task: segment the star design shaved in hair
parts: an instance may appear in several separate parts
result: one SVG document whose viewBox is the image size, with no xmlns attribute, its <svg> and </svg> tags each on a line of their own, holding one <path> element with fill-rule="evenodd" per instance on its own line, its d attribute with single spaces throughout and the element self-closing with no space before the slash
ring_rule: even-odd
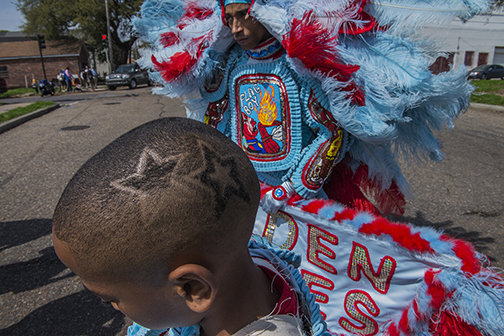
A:
<svg viewBox="0 0 504 336">
<path fill-rule="evenodd" d="M 198 178 L 206 185 L 212 188 L 214 192 L 215 206 L 215 213 L 217 218 L 219 218 L 225 209 L 228 202 L 232 195 L 236 195 L 248 203 L 250 202 L 250 196 L 244 187 L 243 183 L 241 180 L 237 164 L 233 156 L 229 156 L 221 159 L 213 150 L 202 144 L 202 149 L 204 153 L 204 161 L 206 166 L 204 171 L 198 174 Z"/>
<path fill-rule="evenodd" d="M 123 191 L 129 192 L 139 196 L 146 196 L 148 190 L 159 186 L 160 180 L 164 180 L 172 174 L 176 167 L 182 155 L 182 154 L 170 156 L 163 159 L 153 150 L 149 148 L 145 148 L 141 154 L 134 173 L 122 179 L 118 179 L 111 182 L 111 186 Z"/>
</svg>

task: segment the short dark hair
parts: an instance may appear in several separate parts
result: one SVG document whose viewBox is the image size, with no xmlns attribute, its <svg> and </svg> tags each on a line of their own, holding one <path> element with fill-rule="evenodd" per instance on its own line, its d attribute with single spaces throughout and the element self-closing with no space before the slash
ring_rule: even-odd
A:
<svg viewBox="0 0 504 336">
<path fill-rule="evenodd" d="M 67 185 L 55 210 L 53 221 L 53 232 L 59 240 L 66 242 L 80 269 L 96 275 L 139 277 L 155 267 L 164 267 L 176 255 L 182 253 L 192 253 L 194 249 L 212 250 L 215 245 L 246 244 L 251 234 L 260 196 L 259 182 L 253 166 L 243 151 L 223 134 L 203 123 L 185 118 L 164 118 L 147 123 L 127 133 L 111 143 L 85 163 Z"/>
</svg>

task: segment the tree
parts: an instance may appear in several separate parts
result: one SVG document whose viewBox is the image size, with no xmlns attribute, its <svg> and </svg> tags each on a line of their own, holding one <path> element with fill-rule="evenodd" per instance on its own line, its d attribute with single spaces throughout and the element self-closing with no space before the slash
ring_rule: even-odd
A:
<svg viewBox="0 0 504 336">
<path fill-rule="evenodd" d="M 100 37 L 107 32 L 106 25 L 105 0 L 18 0 L 17 6 L 24 16 L 26 22 L 23 26 L 24 32 L 28 35 L 44 34 L 47 40 L 54 40 L 76 36 L 81 38 L 95 50 L 100 51 L 97 55 L 99 60 L 105 61 L 105 51 Z M 108 0 L 110 25 L 110 36 L 113 46 L 114 64 L 118 65 L 126 63 L 133 44 L 137 38 L 133 33 L 132 20 L 133 16 L 139 11 L 142 0 Z"/>
</svg>

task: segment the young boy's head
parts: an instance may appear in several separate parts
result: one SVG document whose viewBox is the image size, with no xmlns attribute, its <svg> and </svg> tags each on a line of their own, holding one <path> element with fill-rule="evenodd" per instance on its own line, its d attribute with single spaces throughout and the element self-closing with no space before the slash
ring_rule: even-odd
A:
<svg viewBox="0 0 504 336">
<path fill-rule="evenodd" d="M 272 36 L 263 25 L 248 15 L 248 11 L 253 0 L 225 0 L 225 20 L 232 32 L 236 41 L 244 50 L 248 50 L 256 48 L 261 43 L 265 41 Z"/>
<path fill-rule="evenodd" d="M 243 151 L 222 133 L 200 122 L 183 118 L 166 118 L 147 123 L 118 138 L 84 164 L 67 185 L 55 210 L 53 221 L 53 239 L 56 252 L 61 260 L 80 277 L 87 288 L 143 326 L 156 329 L 170 327 L 188 326 L 200 322 L 202 314 L 211 306 L 217 294 L 215 283 L 228 276 L 232 270 L 248 253 L 247 246 L 253 227 L 260 196 L 259 184 L 254 168 Z"/>
</svg>

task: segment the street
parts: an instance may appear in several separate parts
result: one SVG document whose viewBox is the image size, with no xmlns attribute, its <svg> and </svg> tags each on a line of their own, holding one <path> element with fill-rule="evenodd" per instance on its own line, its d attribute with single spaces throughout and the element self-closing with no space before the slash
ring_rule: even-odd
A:
<svg viewBox="0 0 504 336">
<path fill-rule="evenodd" d="M 0 134 L 0 335 L 74 336 L 83 335 L 100 335 L 111 336 L 122 335 L 129 321 L 111 307 L 85 290 L 75 275 L 60 263 L 52 248 L 51 233 L 51 218 L 58 199 L 66 184 L 83 163 L 114 139 L 137 126 L 159 117 L 186 116 L 181 101 L 151 94 L 151 88 L 143 87 L 135 90 L 123 89 L 86 94 L 86 99 L 82 94 L 64 95 L 66 106 Z M 404 172 L 413 192 L 413 198 L 408 201 L 405 215 L 394 219 L 422 226 L 430 226 L 473 243 L 477 250 L 488 255 L 494 267 L 504 268 L 504 113 L 472 108 L 456 122 L 454 131 L 441 134 L 446 159 L 438 164 L 433 163 L 404 165 Z"/>
</svg>

